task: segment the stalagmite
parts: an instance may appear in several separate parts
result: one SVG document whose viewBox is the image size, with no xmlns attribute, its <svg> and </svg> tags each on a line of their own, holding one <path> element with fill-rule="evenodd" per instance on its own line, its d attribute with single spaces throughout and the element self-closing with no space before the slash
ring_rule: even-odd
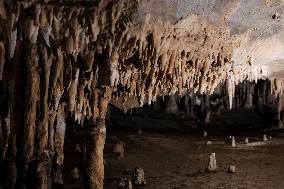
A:
<svg viewBox="0 0 284 189">
<path fill-rule="evenodd" d="M 140 127 L 137 132 L 138 135 L 142 135 L 143 133 L 143 131 Z"/>
<path fill-rule="evenodd" d="M 263 135 L 263 142 L 267 142 L 268 140 L 267 135 Z"/>
<path fill-rule="evenodd" d="M 235 173 L 236 171 L 236 166 L 232 165 L 230 165 L 228 169 L 228 172 L 231 173 Z"/>
<path fill-rule="evenodd" d="M 211 153 L 209 159 L 207 167 L 206 165 L 206 170 L 210 172 L 212 172 L 216 171 L 217 167 L 216 159 L 215 154 L 216 153 Z"/>
<path fill-rule="evenodd" d="M 118 189 L 132 189 L 133 188 L 132 185 L 131 179 L 126 176 L 123 176 L 120 180 L 118 185 Z"/>
<path fill-rule="evenodd" d="M 105 121 L 102 119 L 98 119 L 100 120 L 97 120 L 96 124 L 92 130 L 91 135 L 91 137 L 88 142 L 89 144 L 87 151 L 87 155 L 86 176 L 86 186 L 84 187 L 91 189 L 102 189 L 103 187 L 104 166 L 103 163 L 103 151 L 105 140 L 106 130 L 105 125 Z"/>
<path fill-rule="evenodd" d="M 133 183 L 136 185 L 146 185 L 147 183 L 145 178 L 145 174 L 143 168 L 139 167 L 137 167 L 134 169 L 133 178 Z"/>
<path fill-rule="evenodd" d="M 98 97 L 97 101 L 92 105 L 96 107 L 96 114 L 92 116 L 92 126 L 90 127 L 88 139 L 87 144 L 87 152 L 85 172 L 85 187 L 91 189 L 103 189 L 104 171 L 104 164 L 103 151 L 105 142 L 106 134 L 105 117 L 107 113 L 107 106 L 111 98 L 112 92 L 113 92 L 111 87 L 106 87 L 102 89 L 103 93 L 98 96 L 93 96 L 96 98 Z"/>
<path fill-rule="evenodd" d="M 73 167 L 71 171 L 71 174 L 72 178 L 74 181 L 78 181 L 80 178 L 79 171 L 77 167 Z"/>
<path fill-rule="evenodd" d="M 81 153 L 82 152 L 79 144 L 76 144 L 74 152 L 75 151 L 77 153 Z"/>
<path fill-rule="evenodd" d="M 124 158 L 124 142 L 123 141 L 119 141 L 114 145 L 113 150 L 113 152 L 116 154 L 118 159 L 120 159 Z"/>
<path fill-rule="evenodd" d="M 232 147 L 236 147 L 236 143 L 235 138 L 236 137 L 232 136 L 231 141 L 231 145 Z"/>
</svg>

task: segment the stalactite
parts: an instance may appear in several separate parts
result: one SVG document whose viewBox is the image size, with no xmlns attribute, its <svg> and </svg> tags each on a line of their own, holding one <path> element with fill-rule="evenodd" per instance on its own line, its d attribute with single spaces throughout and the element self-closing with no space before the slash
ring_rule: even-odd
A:
<svg viewBox="0 0 284 189">
<path fill-rule="evenodd" d="M 64 151 L 63 151 L 65 135 L 66 126 L 65 119 L 66 115 L 65 114 L 65 106 L 63 103 L 59 108 L 56 118 L 55 134 L 54 138 L 55 144 L 55 152 L 56 150 L 58 157 L 57 155 L 56 163 L 61 166 L 63 165 L 64 157 Z"/>
<path fill-rule="evenodd" d="M 48 111 L 49 116 L 48 123 L 48 145 L 51 149 L 50 150 L 53 154 L 54 152 L 54 135 L 55 121 L 58 110 L 60 100 L 63 94 L 63 90 L 58 82 L 56 86 L 55 85 L 54 93 L 52 97 L 53 98 L 51 106 L 49 108 L 49 113 Z"/>
<path fill-rule="evenodd" d="M 25 107 L 26 105 L 25 116 L 25 120 L 24 135 L 23 133 L 24 139 L 24 156 L 26 162 L 30 161 L 34 154 L 34 141 L 36 125 L 36 109 L 37 103 L 39 96 L 39 85 L 40 79 L 38 67 L 39 62 L 38 64 L 39 59 L 36 45 L 30 45 L 30 48 L 28 53 L 26 57 L 27 69 L 27 79 L 26 96 Z"/>
<path fill-rule="evenodd" d="M 174 95 L 170 95 L 169 98 L 169 102 L 168 100 L 166 111 L 169 113 L 173 114 L 177 113 L 178 109 L 176 101 L 176 96 Z"/>
<path fill-rule="evenodd" d="M 26 96 L 25 105 L 25 117 L 24 121 L 23 140 L 23 151 L 24 163 L 29 168 L 26 171 L 34 169 L 30 162 L 33 161 L 32 158 L 39 158 L 39 167 L 42 162 L 42 154 L 35 154 L 36 150 L 35 144 L 36 140 L 37 133 L 36 131 L 40 124 L 37 121 L 37 116 L 38 118 L 37 112 L 40 99 L 40 81 L 39 66 L 39 62 L 38 49 L 36 45 L 30 44 L 27 50 L 26 58 L 27 74 Z M 36 178 L 38 182 L 33 186 L 44 188 L 46 187 L 46 176 L 43 170 L 39 169 L 36 169 Z M 33 177 L 30 174 L 29 177 Z"/>
<path fill-rule="evenodd" d="M 232 72 L 230 72 L 229 75 L 229 77 L 227 81 L 227 87 L 229 102 L 229 108 L 232 109 L 233 105 L 233 100 L 235 92 L 235 80 Z"/>
<path fill-rule="evenodd" d="M 71 85 L 68 91 L 69 102 L 68 105 L 68 111 L 73 113 L 75 109 L 76 102 L 77 90 L 79 78 L 80 71 L 77 67 L 75 74 L 75 75 L 71 83 Z"/>
<path fill-rule="evenodd" d="M 13 58 L 16 45 L 17 37 L 17 28 L 11 29 L 12 31 L 10 32 L 9 41 L 9 57 L 12 58 Z"/>
<path fill-rule="evenodd" d="M 6 11 L 4 1 L 1 1 L 0 4 L 0 18 L 5 19 L 7 19 Z"/>
<path fill-rule="evenodd" d="M 8 112 L 4 112 L 0 115 L 1 137 L 1 166 L 3 166 L 2 164 L 6 156 L 8 145 L 9 140 L 10 136 L 11 129 L 10 126 L 10 117 L 9 110 L 8 108 Z"/>
<path fill-rule="evenodd" d="M 3 78 L 3 73 L 4 69 L 5 59 L 4 60 L 5 56 L 5 52 L 4 43 L 2 42 L 0 42 L 0 82 Z"/>
<path fill-rule="evenodd" d="M 210 103 L 210 96 L 211 95 L 207 94 L 205 96 L 204 102 L 205 100 L 204 105 L 205 103 L 205 111 L 204 109 L 205 115 L 205 121 L 204 119 L 205 123 L 209 123 L 210 121 L 211 110 Z"/>
<path fill-rule="evenodd" d="M 63 53 L 61 49 L 58 49 L 57 52 L 56 62 L 53 65 L 53 67 L 51 71 L 50 72 L 50 86 L 51 90 L 50 91 L 50 95 L 52 95 L 53 94 L 55 89 L 54 89 L 58 81 L 60 75 L 63 69 L 64 64 Z"/>
<path fill-rule="evenodd" d="M 195 93 L 191 93 L 191 98 L 190 105 L 191 103 L 190 117 L 195 118 L 194 108 L 196 101 L 196 94 Z"/>
<path fill-rule="evenodd" d="M 43 70 L 41 71 L 42 77 L 41 83 L 40 83 L 42 87 L 40 93 L 40 105 L 41 113 L 40 122 L 39 120 L 40 125 L 38 129 L 37 128 L 38 136 L 38 140 L 39 142 L 38 147 L 40 152 L 43 152 L 45 148 L 46 149 L 48 142 L 48 127 L 49 113 L 48 98 L 49 82 L 50 74 L 50 70 L 52 63 L 52 59 L 53 57 L 48 55 L 47 50 L 48 49 L 45 48 L 41 49 L 42 53 L 41 56 L 43 64 Z"/>
<path fill-rule="evenodd" d="M 185 111 L 187 117 L 188 116 L 190 115 L 190 107 L 189 100 L 189 96 L 188 92 L 186 92 L 185 97 L 184 103 L 185 107 Z"/>
<path fill-rule="evenodd" d="M 277 114 L 278 127 L 281 128 L 283 128 L 283 124 L 282 119 L 283 119 L 281 115 L 283 100 L 283 95 L 281 95 L 278 97 L 278 101 Z"/>
<path fill-rule="evenodd" d="M 47 50 L 46 48 L 42 47 L 40 48 L 41 54 L 40 52 L 42 62 L 42 66 L 43 68 L 41 72 L 41 77 L 40 86 L 43 86 L 40 90 L 40 105 L 41 106 L 36 109 L 40 109 L 41 115 L 39 119 L 37 128 L 36 129 L 36 154 L 39 154 L 41 158 L 40 159 L 37 164 L 37 171 L 38 171 L 40 176 L 41 176 L 39 179 L 42 184 L 41 188 L 42 187 L 49 188 L 51 187 L 50 171 L 47 167 L 51 167 L 52 154 L 49 153 L 48 148 L 48 134 L 49 128 L 48 123 L 49 117 L 48 94 L 49 85 L 50 71 L 51 66 L 53 57 L 48 55 Z"/>
<path fill-rule="evenodd" d="M 23 122 L 24 112 L 25 106 L 24 108 L 25 86 L 22 82 L 26 79 L 22 70 L 25 67 L 22 63 L 22 53 L 20 47 L 16 48 L 17 53 L 13 60 L 14 61 L 9 62 L 9 68 L 12 74 L 10 76 L 10 80 L 5 84 L 9 86 L 8 95 L 10 99 L 8 103 L 9 103 L 9 113 L 10 117 L 9 121 L 10 131 L 8 142 L 8 145 L 5 158 L 4 177 L 5 175 L 3 187 L 5 189 L 15 188 L 16 184 L 16 180 L 21 186 L 22 180 L 22 176 L 21 174 L 23 170 L 22 163 L 23 159 L 22 152 L 23 143 L 17 144 L 17 140 L 18 141 L 22 135 L 20 128 L 22 128 Z M 6 79 L 2 80 L 5 81 Z"/>
<path fill-rule="evenodd" d="M 253 98 L 254 84 L 249 82 L 245 82 L 246 84 L 246 88 L 245 86 L 246 90 L 246 98 L 245 107 L 249 108 L 253 106 Z"/>
</svg>

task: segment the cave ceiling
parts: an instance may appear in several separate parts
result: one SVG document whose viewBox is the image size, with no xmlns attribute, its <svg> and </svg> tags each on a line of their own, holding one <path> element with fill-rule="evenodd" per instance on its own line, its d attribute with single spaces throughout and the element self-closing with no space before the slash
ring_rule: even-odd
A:
<svg viewBox="0 0 284 189">
<path fill-rule="evenodd" d="M 255 80 L 264 78 L 281 80 L 284 76 L 284 20 L 283 16 L 284 0 L 134 0 L 106 0 L 84 1 L 80 0 L 60 1 L 9 1 L 1 0 L 0 5 L 1 31 L 0 40 L 0 80 L 4 80 L 5 71 L 5 65 L 19 59 L 19 49 L 25 44 L 27 61 L 33 62 L 42 61 L 44 65 L 52 64 L 50 71 L 49 97 L 64 95 L 68 97 L 69 111 L 74 112 L 76 108 L 82 112 L 85 108 L 85 115 L 89 110 L 88 96 L 93 89 L 103 86 L 112 86 L 112 99 L 122 98 L 123 101 L 129 96 L 135 96 L 141 105 L 146 102 L 150 103 L 160 96 L 178 92 L 182 94 L 188 90 L 204 93 L 213 93 L 214 89 L 223 81 L 227 81 L 228 93 L 231 102 L 234 91 L 234 86 L 244 80 Z M 282 82 L 275 82 L 280 84 L 276 87 L 276 91 L 281 91 Z"/>
</svg>

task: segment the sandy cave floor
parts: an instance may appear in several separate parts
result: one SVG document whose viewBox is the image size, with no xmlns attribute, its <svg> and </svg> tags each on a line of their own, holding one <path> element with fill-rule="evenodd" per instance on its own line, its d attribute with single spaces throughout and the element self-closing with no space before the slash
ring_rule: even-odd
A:
<svg viewBox="0 0 284 189">
<path fill-rule="evenodd" d="M 216 134 L 212 131 L 212 136 L 209 128 L 209 135 L 206 139 L 202 135 L 202 131 L 196 129 L 191 131 L 184 129 L 173 129 L 169 128 L 165 129 L 144 129 L 142 135 L 137 135 L 137 127 L 140 125 L 132 122 L 135 126 L 131 128 L 127 127 L 120 128 L 108 129 L 108 133 L 105 148 L 105 189 L 114 189 L 114 184 L 121 176 L 124 171 L 133 171 L 136 166 L 140 166 L 144 168 L 147 182 L 146 186 L 140 187 L 134 186 L 134 188 L 157 189 L 177 189 L 181 188 L 188 189 L 284 189 L 284 137 L 279 132 L 270 134 L 273 135 L 272 143 L 264 146 L 254 147 L 243 147 L 231 148 L 229 142 L 227 132 L 221 133 L 214 130 Z M 63 168 L 65 188 L 76 189 L 82 188 L 82 179 L 78 182 L 72 182 L 70 175 L 71 164 L 73 156 L 71 149 L 75 143 L 81 141 L 80 136 L 78 140 L 67 141 L 65 157 L 65 164 Z M 125 158 L 118 160 L 112 152 L 112 148 L 116 140 L 123 140 L 125 143 Z M 209 155 L 212 151 L 216 153 L 218 169 L 216 173 L 207 173 L 205 170 Z M 248 136 L 250 141 L 256 141 L 261 140 L 262 132 L 250 132 Z M 238 171 L 233 174 L 227 172 L 228 165 L 235 165 Z M 236 134 L 237 143 L 245 140 L 244 134 Z M 213 145 L 205 145 L 208 140 L 212 141 Z M 158 124 L 153 121 L 147 120 L 152 124 Z M 142 118 L 139 123 L 148 119 Z M 130 120 L 126 120 L 127 124 L 131 124 Z M 170 121 L 166 121 L 170 124 Z"/>
<path fill-rule="evenodd" d="M 136 136 L 130 133 L 121 137 L 126 143 L 126 157 L 122 160 L 115 159 L 111 153 L 112 140 L 108 141 L 106 147 L 106 169 L 105 188 L 111 189 L 113 180 L 120 177 L 123 170 L 132 170 L 137 166 L 141 166 L 145 169 L 148 184 L 142 188 L 157 189 L 176 189 L 180 188 L 209 189 L 284 189 L 284 138 L 274 138 L 272 144 L 268 146 L 232 149 L 229 145 L 223 143 L 224 138 L 212 138 L 213 145 L 205 145 L 204 137 L 190 136 L 183 134 L 176 134 L 172 133 L 164 134 L 158 134 L 146 132 L 143 136 Z M 209 154 L 215 151 L 217 160 L 218 168 L 218 172 L 209 174 L 205 172 L 204 168 L 208 160 Z M 236 165 L 238 171 L 234 174 L 226 173 L 229 165 Z"/>
</svg>

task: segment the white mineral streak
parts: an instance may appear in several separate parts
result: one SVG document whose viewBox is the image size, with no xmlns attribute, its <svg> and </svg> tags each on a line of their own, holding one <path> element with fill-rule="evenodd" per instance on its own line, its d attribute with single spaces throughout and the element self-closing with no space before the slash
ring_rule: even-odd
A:
<svg viewBox="0 0 284 189">
<path fill-rule="evenodd" d="M 75 108 L 77 93 L 77 89 L 79 77 L 80 70 L 77 67 L 76 71 L 74 80 L 73 80 L 69 89 L 69 103 L 68 107 L 70 112 L 74 112 Z"/>
<path fill-rule="evenodd" d="M 4 43 L 2 42 L 0 42 L 0 81 L 2 81 L 3 77 L 4 66 L 5 60 L 5 50 Z"/>
</svg>

